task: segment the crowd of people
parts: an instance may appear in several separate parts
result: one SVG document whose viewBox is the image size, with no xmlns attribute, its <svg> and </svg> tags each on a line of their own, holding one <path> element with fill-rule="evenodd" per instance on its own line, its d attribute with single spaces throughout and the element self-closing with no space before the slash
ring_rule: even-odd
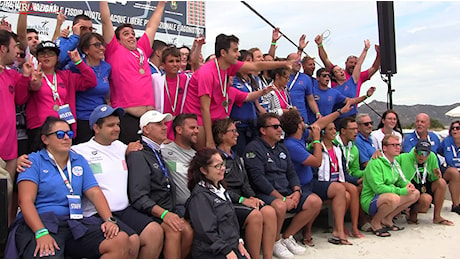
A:
<svg viewBox="0 0 460 260">
<path fill-rule="evenodd" d="M 460 213 L 460 121 L 451 122 L 448 136 L 442 141 L 430 130 L 430 117 L 423 112 L 416 117 L 414 132 L 403 136 L 397 113 L 392 110 L 385 111 L 376 130 L 368 114 L 359 113 L 357 105 L 371 96 L 376 89 L 370 86 L 362 96 L 360 87 L 380 69 L 379 45 L 375 45 L 376 59 L 369 69 L 363 70 L 362 65 L 371 45 L 366 39 L 360 57 L 348 56 L 344 69 L 330 61 L 319 34 L 314 40 L 324 68 L 316 69 L 314 57 L 302 55 L 307 43 L 305 35 L 300 37 L 297 51 L 282 59 L 275 55 L 276 45 L 281 36 L 277 28 L 273 32 L 269 51 L 266 55 L 257 47 L 240 51 L 237 36 L 221 34 L 216 37 L 214 54 L 205 61 L 201 53 L 204 37 L 196 38 L 192 47 L 171 45 L 154 38 L 164 12 L 165 3 L 160 1 L 138 39 L 131 24 L 122 24 L 114 30 L 108 2 L 100 2 L 102 34 L 96 32 L 89 17 L 80 14 L 74 18 L 71 35 L 68 29 L 60 30 L 64 16 L 59 14 L 56 35 L 52 41 L 40 41 L 35 29 L 27 29 L 27 13 L 20 13 L 16 33 L 2 20 L 0 32 L 0 103 L 4 116 L 0 124 L 0 155 L 9 180 L 9 233 L 6 258 L 205 258 L 289 258 L 305 254 L 307 247 L 314 246 L 312 226 L 324 203 L 330 203 L 334 217 L 334 229 L 328 241 L 336 245 L 353 245 L 349 238 L 365 239 L 364 231 L 383 238 L 406 228 L 394 224 L 394 216 L 405 213 L 408 224 L 417 225 L 417 214 L 426 212 L 434 204 L 433 224 L 454 225 L 440 214 L 447 188 L 452 196 L 452 212 Z M 351 231 L 345 227 L 345 216 L 350 211 Z M 288 215 L 292 218 L 288 225 L 284 225 Z M 298 242 L 294 236 L 299 233 L 302 237 Z"/>
</svg>

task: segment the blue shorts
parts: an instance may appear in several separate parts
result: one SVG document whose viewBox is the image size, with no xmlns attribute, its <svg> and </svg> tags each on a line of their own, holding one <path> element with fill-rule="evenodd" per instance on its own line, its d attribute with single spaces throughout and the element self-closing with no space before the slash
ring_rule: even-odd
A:
<svg viewBox="0 0 460 260">
<path fill-rule="evenodd" d="M 313 182 L 312 188 L 313 186 L 313 192 L 319 196 L 323 201 L 329 200 L 327 193 L 329 188 L 329 186 L 334 182 L 328 181 L 319 181 L 316 179 L 315 179 L 311 182 Z"/>
<path fill-rule="evenodd" d="M 380 196 L 380 193 L 379 195 L 375 195 L 371 201 L 371 203 L 370 203 L 368 212 L 370 216 L 372 216 L 376 214 L 378 210 L 377 202 Z"/>
</svg>

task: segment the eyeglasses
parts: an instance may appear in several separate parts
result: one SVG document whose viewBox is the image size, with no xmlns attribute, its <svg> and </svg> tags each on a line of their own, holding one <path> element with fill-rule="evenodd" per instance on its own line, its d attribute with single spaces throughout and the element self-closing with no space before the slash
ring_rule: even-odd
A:
<svg viewBox="0 0 460 260">
<path fill-rule="evenodd" d="M 225 163 L 224 162 L 211 166 L 217 169 L 218 170 L 223 170 L 221 169 L 225 168 Z"/>
<path fill-rule="evenodd" d="M 420 155 L 424 156 L 425 157 L 429 155 L 431 153 L 427 151 L 417 151 L 417 154 Z"/>
<path fill-rule="evenodd" d="M 454 126 L 450 129 L 453 130 L 460 130 L 460 126 Z"/>
<path fill-rule="evenodd" d="M 320 74 L 320 76 L 324 78 L 329 77 L 330 77 L 330 74 Z"/>
<path fill-rule="evenodd" d="M 66 135 L 71 139 L 73 139 L 74 135 L 74 132 L 71 130 L 66 131 L 60 130 L 58 130 L 58 131 L 47 134 L 47 136 L 49 136 L 53 134 L 56 134 L 57 138 L 60 139 L 64 139 L 65 135 Z"/>
<path fill-rule="evenodd" d="M 95 42 L 97 43 L 89 44 L 91 46 L 92 45 L 97 48 L 99 48 L 97 49 L 101 48 L 101 46 L 104 46 L 105 48 L 105 44 L 104 44 L 100 42 Z"/>
<path fill-rule="evenodd" d="M 234 129 L 230 129 L 225 132 L 233 132 L 231 133 L 235 134 L 237 133 L 237 129 L 236 128 Z"/>
<path fill-rule="evenodd" d="M 57 54 L 52 50 L 43 50 L 45 51 L 40 51 L 37 55 L 38 57 L 53 56 L 57 56 Z"/>
<path fill-rule="evenodd" d="M 276 130 L 277 129 L 281 127 L 281 125 L 280 124 L 276 124 L 274 125 L 270 125 L 264 126 L 265 128 L 272 127 Z"/>
<path fill-rule="evenodd" d="M 392 144 L 386 144 L 386 146 L 393 146 L 394 148 L 399 147 L 402 145 L 398 143 L 394 143 Z"/>
<path fill-rule="evenodd" d="M 26 54 L 24 53 L 18 53 L 18 57 L 23 58 L 25 58 Z"/>
<path fill-rule="evenodd" d="M 369 121 L 371 122 L 364 122 L 360 124 L 362 124 L 366 126 L 368 126 L 373 125 L 373 121 Z"/>
<path fill-rule="evenodd" d="M 82 31 L 89 31 L 93 32 L 96 30 L 94 29 L 96 28 L 92 27 L 81 26 L 80 29 Z"/>
</svg>

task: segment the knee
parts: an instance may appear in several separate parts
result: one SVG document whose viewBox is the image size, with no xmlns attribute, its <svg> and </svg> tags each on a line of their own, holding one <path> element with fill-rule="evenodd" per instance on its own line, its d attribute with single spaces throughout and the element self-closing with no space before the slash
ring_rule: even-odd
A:
<svg viewBox="0 0 460 260">
<path fill-rule="evenodd" d="M 414 201 L 415 199 L 415 201 L 419 200 L 420 196 L 420 191 L 418 190 L 414 190 L 416 191 L 411 192 L 411 194 L 410 194 Z"/>
<path fill-rule="evenodd" d="M 107 240 L 107 239 L 102 242 L 106 242 L 107 248 L 106 246 L 106 250 L 99 250 L 102 252 L 106 253 L 110 253 L 110 255 L 117 255 L 121 258 L 127 258 L 129 257 L 130 249 L 131 244 L 128 236 L 127 233 L 123 232 L 119 232 L 118 235 L 111 239 Z"/>
<path fill-rule="evenodd" d="M 286 203 L 280 200 L 274 200 L 271 205 L 274 209 L 277 215 L 284 214 L 285 214 L 287 210 Z"/>
<path fill-rule="evenodd" d="M 276 214 L 275 210 L 272 206 L 268 205 L 265 205 L 261 210 L 262 215 L 264 224 L 275 223 L 276 223 Z"/>
<path fill-rule="evenodd" d="M 141 243 L 144 244 L 151 244 L 158 243 L 158 241 L 163 241 L 164 239 L 164 232 L 162 228 L 158 223 L 154 222 L 150 222 L 142 231 L 140 237 Z"/>
<path fill-rule="evenodd" d="M 346 198 L 346 191 L 345 187 L 341 184 L 337 182 L 332 182 L 334 183 L 331 183 L 328 189 L 328 197 L 331 198 L 341 198 L 345 200 Z"/>
<path fill-rule="evenodd" d="M 319 212 L 321 209 L 323 202 L 319 196 L 313 193 L 309 195 L 305 203 L 307 206 L 309 210 L 311 210 Z"/>
<path fill-rule="evenodd" d="M 129 236 L 129 246 L 130 244 L 129 258 L 134 259 L 136 259 L 138 256 L 140 245 L 140 239 L 138 235 L 136 234 L 134 235 Z"/>
<path fill-rule="evenodd" d="M 432 199 L 431 195 L 430 195 L 426 193 L 422 195 L 421 195 L 418 202 L 423 207 L 421 208 L 426 208 L 428 209 L 431 203 Z"/>
<path fill-rule="evenodd" d="M 437 180 L 432 183 L 432 187 L 433 191 L 437 191 L 438 189 L 441 190 L 446 190 L 447 188 L 447 184 L 445 180 L 446 179 L 441 178 Z"/>
<path fill-rule="evenodd" d="M 397 207 L 399 205 L 400 201 L 400 196 L 397 195 L 392 193 L 393 194 L 387 194 L 389 195 L 385 197 L 383 203 L 386 203 L 390 205 L 390 206 Z"/>
</svg>

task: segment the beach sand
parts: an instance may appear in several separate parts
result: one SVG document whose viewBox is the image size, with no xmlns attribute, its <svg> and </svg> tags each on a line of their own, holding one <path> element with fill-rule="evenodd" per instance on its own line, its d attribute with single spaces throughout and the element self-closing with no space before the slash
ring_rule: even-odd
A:
<svg viewBox="0 0 460 260">
<path fill-rule="evenodd" d="M 447 226 L 432 223 L 433 213 L 433 205 L 427 213 L 417 215 L 419 224 L 415 225 L 408 225 L 403 215 L 399 217 L 395 220 L 395 224 L 401 227 L 406 227 L 401 231 L 391 231 L 391 237 L 378 237 L 372 233 L 364 232 L 365 238 L 348 238 L 354 245 L 335 245 L 328 242 L 327 238 L 332 237 L 332 233 L 325 233 L 328 229 L 314 224 L 312 235 L 315 247 L 307 247 L 305 254 L 294 257 L 300 259 L 363 259 L 376 259 L 389 258 L 393 259 L 410 258 L 414 259 L 441 258 L 460 258 L 460 215 L 454 212 L 450 212 L 452 203 L 450 200 L 445 200 L 442 211 L 441 216 L 454 222 L 455 226 Z M 346 227 L 351 231 L 351 223 L 346 221 Z"/>
</svg>

